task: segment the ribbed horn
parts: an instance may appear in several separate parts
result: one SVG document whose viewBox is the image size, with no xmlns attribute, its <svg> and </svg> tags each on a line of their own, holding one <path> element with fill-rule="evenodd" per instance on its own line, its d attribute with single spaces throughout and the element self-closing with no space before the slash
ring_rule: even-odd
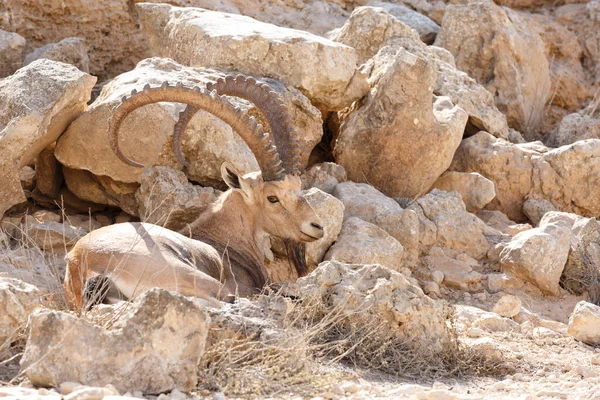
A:
<svg viewBox="0 0 600 400">
<path fill-rule="evenodd" d="M 300 175 L 300 150 L 297 131 L 296 133 L 287 107 L 283 102 L 278 94 L 271 89 L 267 84 L 258 83 L 254 78 L 241 75 L 234 76 L 229 75 L 224 78 L 220 78 L 214 83 L 210 83 L 206 86 L 209 91 L 215 90 L 218 94 L 238 97 L 250 101 L 261 111 L 268 121 L 273 139 L 286 173 L 296 175 Z M 181 114 L 175 127 L 174 140 L 180 142 L 183 132 L 196 111 L 189 105 Z"/>
<path fill-rule="evenodd" d="M 202 109 L 214 115 L 231 126 L 234 131 L 244 140 L 254 154 L 257 160 L 265 180 L 280 180 L 284 178 L 285 174 L 279 154 L 276 150 L 272 137 L 267 133 L 263 132 L 262 126 L 256 122 L 255 117 L 250 117 L 230 103 L 225 97 L 198 87 L 193 89 L 181 86 L 173 87 L 165 83 L 159 87 L 152 88 L 146 87 L 143 91 L 135 93 L 128 97 L 123 99 L 122 103 L 115 108 L 109 124 L 108 136 L 110 147 L 120 160 L 130 165 L 138 167 L 145 166 L 130 159 L 120 151 L 118 138 L 119 130 L 126 117 L 135 110 L 146 105 L 159 102 L 175 102 L 187 104 L 193 110 Z M 174 150 L 177 157 L 185 163 L 180 149 L 181 135 L 173 139 Z"/>
</svg>

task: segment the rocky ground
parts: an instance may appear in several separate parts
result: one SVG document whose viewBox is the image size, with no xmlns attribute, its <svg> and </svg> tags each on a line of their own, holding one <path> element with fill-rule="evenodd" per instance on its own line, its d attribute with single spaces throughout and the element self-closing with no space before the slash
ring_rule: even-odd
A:
<svg viewBox="0 0 600 400">
<path fill-rule="evenodd" d="M 52 2 L 0 0 L 0 397 L 20 399 L 352 398 L 482 399 L 533 398 L 600 399 L 600 33 L 600 0 L 282 0 L 64 1 Z M 148 167 L 143 170 L 121 162 L 108 146 L 107 129 L 116 105 L 134 90 L 169 82 L 202 87 L 230 73 L 249 75 L 270 86 L 282 99 L 299 134 L 303 194 L 325 226 L 325 236 L 306 247 L 310 274 L 300 278 L 291 270 L 282 244 L 272 240 L 272 256 L 265 261 L 272 283 L 261 296 L 218 306 L 155 288 L 128 302 L 69 312 L 61 288 L 65 273 L 65 255 L 79 239 L 95 229 L 121 222 L 144 221 L 179 230 L 191 222 L 226 189 L 219 170 L 226 160 L 245 173 L 260 169 L 252 152 L 228 124 L 201 110 L 191 120 L 181 147 L 189 166 L 180 164 L 171 147 L 173 128 L 184 105 L 159 102 L 139 109 L 128 118 L 121 136 L 120 149 Z M 268 126 L 261 111 L 249 101 L 232 98 L 231 103 Z"/>
</svg>

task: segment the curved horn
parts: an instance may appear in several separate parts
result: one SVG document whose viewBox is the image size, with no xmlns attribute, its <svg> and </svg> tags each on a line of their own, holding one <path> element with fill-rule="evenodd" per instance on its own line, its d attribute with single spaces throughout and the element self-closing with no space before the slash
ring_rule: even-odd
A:
<svg viewBox="0 0 600 400">
<path fill-rule="evenodd" d="M 220 78 L 214 83 L 207 84 L 208 91 L 216 90 L 219 95 L 235 96 L 252 102 L 265 116 L 270 126 L 271 132 L 285 170 L 289 174 L 300 175 L 300 150 L 298 140 L 298 135 L 293 126 L 287 106 L 283 103 L 279 95 L 266 84 L 260 84 L 253 77 L 235 76 L 229 75 L 224 78 Z M 190 120 L 197 110 L 189 106 L 181 113 L 175 129 L 173 142 L 181 143 L 181 136 Z M 184 162 L 180 157 L 180 161 Z"/>
<path fill-rule="evenodd" d="M 120 160 L 132 166 L 143 167 L 143 165 L 132 160 L 125 156 L 121 151 L 118 144 L 118 135 L 121 124 L 130 113 L 139 108 L 146 105 L 159 102 L 177 102 L 186 104 L 196 110 L 202 109 L 216 116 L 231 126 L 233 130 L 239 134 L 255 155 L 265 180 L 280 180 L 284 178 L 285 173 L 277 150 L 270 135 L 262 131 L 262 126 L 256 122 L 255 117 L 250 117 L 235 107 L 224 97 L 220 96 L 214 92 L 208 92 L 204 89 L 197 87 L 193 89 L 180 86 L 169 86 L 166 81 L 162 86 L 153 88 L 147 84 L 141 92 L 133 90 L 130 97 L 124 97 L 121 104 L 115 109 L 109 124 L 108 137 L 111 148 Z M 180 144 L 180 135 L 174 139 L 174 146 Z M 178 147 L 175 152 L 179 158 L 183 158 Z"/>
</svg>

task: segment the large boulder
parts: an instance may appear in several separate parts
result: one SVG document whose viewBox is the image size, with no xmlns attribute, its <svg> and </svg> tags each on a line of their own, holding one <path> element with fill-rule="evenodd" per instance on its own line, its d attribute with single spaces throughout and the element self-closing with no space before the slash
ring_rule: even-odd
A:
<svg viewBox="0 0 600 400">
<path fill-rule="evenodd" d="M 558 147 L 574 143 L 580 140 L 591 139 L 600 139 L 600 109 L 599 105 L 600 99 L 592 102 L 585 108 L 578 112 L 567 115 L 562 119 L 556 128 L 545 137 L 545 143 L 549 146 L 554 147 Z"/>
<path fill-rule="evenodd" d="M 153 288 L 136 299 L 132 306 L 121 314 L 110 329 L 101 327 L 67 313 L 43 309 L 37 310 L 30 318 L 30 329 L 26 348 L 20 363 L 24 373 L 34 385 L 56 387 L 65 382 L 76 382 L 92 386 L 103 386 L 111 384 L 120 392 L 135 391 L 158 393 L 175 389 L 189 391 L 195 388 L 198 382 L 197 365 L 204 352 L 206 338 L 210 324 L 210 318 L 204 307 L 193 301 L 178 294 Z"/>
<path fill-rule="evenodd" d="M 427 190 L 433 183 L 449 166 L 455 151 L 460 143 L 468 117 L 462 109 L 453 105 L 447 97 L 438 97 L 433 94 L 435 75 L 431 62 L 402 50 L 397 56 L 381 66 L 381 72 L 368 95 L 356 110 L 350 113 L 341 125 L 340 132 L 335 144 L 334 157 L 346 169 L 349 179 L 358 182 L 368 182 L 390 197 L 415 197 Z"/>
<path fill-rule="evenodd" d="M 141 176 L 141 184 L 135 195 L 139 208 L 139 216 L 142 221 L 163 226 L 169 229 L 177 231 L 194 221 L 210 204 L 216 200 L 218 194 L 213 188 L 194 185 L 189 182 L 183 172 L 164 167 L 152 167 L 144 170 Z"/>
<path fill-rule="evenodd" d="M 571 230 L 570 249 L 568 259 L 561 278 L 561 284 L 570 291 L 577 294 L 582 294 L 587 291 L 590 298 L 595 302 L 600 301 L 600 224 L 596 218 L 578 218 L 572 225 Z"/>
<path fill-rule="evenodd" d="M 474 78 L 491 92 L 495 94 L 496 106 L 506 114 L 510 126 L 526 134 L 528 138 L 533 138 L 542 120 L 545 104 L 550 95 L 551 82 L 549 64 L 546 58 L 544 44 L 539 35 L 528 30 L 526 25 L 517 12 L 496 5 L 490 1 L 465 4 L 450 5 L 446 7 L 441 29 L 434 44 L 447 49 L 454 55 L 457 67 Z"/>
<path fill-rule="evenodd" d="M 324 260 L 331 260 L 354 264 L 379 264 L 396 271 L 400 271 L 404 266 L 405 251 L 402 245 L 395 239 L 382 229 L 377 226 L 355 217 L 344 220 L 341 231 L 338 236 L 336 241 L 325 255 Z"/>
<path fill-rule="evenodd" d="M 89 47 L 85 40 L 77 37 L 70 37 L 62 40 L 57 43 L 51 43 L 37 49 L 25 56 L 24 65 L 29 64 L 35 60 L 44 58 L 50 60 L 57 61 L 73 65 L 83 72 L 89 72 L 90 68 L 89 66 L 90 60 L 88 55 Z"/>
<path fill-rule="evenodd" d="M 12 341 L 16 340 L 24 327 L 30 314 L 36 307 L 40 305 L 40 291 L 34 286 L 13 278 L 0 277 L 0 358 L 3 358 L 3 354 Z"/>
<path fill-rule="evenodd" d="M 17 33 L 0 30 L 0 78 L 3 78 L 12 74 L 23 65 L 24 53 L 26 44 L 26 40 Z"/>
<path fill-rule="evenodd" d="M 474 213 L 485 207 L 496 195 L 493 182 L 477 173 L 465 173 L 450 171 L 445 173 L 435 181 L 432 187 L 440 190 L 449 191 L 457 191 L 460 195 L 468 211 Z"/>
<path fill-rule="evenodd" d="M 382 8 L 391 14 L 400 21 L 417 31 L 422 41 L 430 46 L 433 43 L 440 29 L 439 25 L 428 17 L 410 8 L 400 4 L 395 4 L 390 2 L 376 1 L 369 1 L 368 5 L 370 6 Z"/>
<path fill-rule="evenodd" d="M 0 80 L 0 172 L 0 216 L 11 206 L 25 201 L 25 196 L 21 188 L 18 171 L 23 167 L 33 162 L 35 158 L 42 150 L 55 141 L 75 118 L 85 111 L 96 78 L 80 71 L 73 66 L 48 60 L 39 60 L 21 69 L 11 76 Z M 39 94 L 43 87 L 43 97 Z"/>
<path fill-rule="evenodd" d="M 2 1 L 0 7 L 5 15 L 11 18 L 0 18 L 0 29 L 18 32 L 27 40 L 27 53 L 50 43 L 56 43 L 65 38 L 78 37 L 85 39 L 90 46 L 90 72 L 102 80 L 131 69 L 138 60 L 147 57 L 148 49 L 140 29 L 131 0 L 102 0 L 91 2 L 83 2 L 79 0 L 66 0 L 58 2 L 42 3 L 36 0 L 10 1 Z"/>
<path fill-rule="evenodd" d="M 345 169 L 340 165 L 330 162 L 323 162 L 325 163 L 316 164 L 305 171 L 301 178 L 302 180 L 302 188 L 306 190 L 315 187 L 327 193 L 331 194 L 339 183 L 347 181 L 347 175 Z"/>
<path fill-rule="evenodd" d="M 551 223 L 519 233 L 504 247 L 500 254 L 500 262 L 502 270 L 533 284 L 547 294 L 556 295 L 560 294 L 559 282 L 569 254 L 570 230 L 565 224 L 557 223 Z"/>
<path fill-rule="evenodd" d="M 365 79 L 357 70 L 357 55 L 354 49 L 308 33 L 263 23 L 248 17 L 193 8 L 181 8 L 163 4 L 140 3 L 137 7 L 152 53 L 157 56 L 171 58 L 183 64 L 191 66 L 232 69 L 251 75 L 272 77 L 300 90 L 318 107 L 328 110 L 342 109 L 363 96 L 368 89 Z"/>
<path fill-rule="evenodd" d="M 204 86 L 208 83 L 222 77 L 223 73 L 217 71 L 185 67 L 171 60 L 152 58 L 140 62 L 134 70 L 119 76 L 105 86 L 100 95 L 86 113 L 73 122 L 65 134 L 57 144 L 55 154 L 59 161 L 67 167 L 90 171 L 93 175 L 109 177 L 116 181 L 127 183 L 140 182 L 141 169 L 121 162 L 110 149 L 107 138 L 108 122 L 113 112 L 113 107 L 119 104 L 121 97 L 130 93 L 133 89 L 140 90 L 146 85 L 158 86 L 165 81 L 176 82 L 189 86 Z M 191 180 L 207 185 L 213 185 L 221 182 L 220 168 L 224 161 L 230 161 L 243 173 L 258 170 L 256 159 L 244 141 L 225 123 L 208 112 L 199 111 L 190 121 L 183 139 L 182 151 L 190 166 L 183 170 Z M 155 103 L 142 108 L 131 114 L 124 123 L 120 134 L 122 151 L 145 165 L 160 165 L 182 170 L 183 166 L 177 161 L 173 153 L 170 137 L 183 105 L 171 103 Z M 320 112 L 298 91 L 273 80 L 265 79 L 272 89 L 281 95 L 290 112 L 293 122 L 300 134 L 301 160 L 306 166 L 310 153 L 322 136 L 322 124 Z M 234 103 L 255 116 L 258 111 L 250 103 L 239 100 Z"/>
<path fill-rule="evenodd" d="M 581 300 L 576 306 L 569 318 L 568 331 L 568 335 L 573 337 L 578 340 L 593 346 L 596 346 L 600 344 L 600 307 L 597 305 L 589 303 Z"/>
</svg>

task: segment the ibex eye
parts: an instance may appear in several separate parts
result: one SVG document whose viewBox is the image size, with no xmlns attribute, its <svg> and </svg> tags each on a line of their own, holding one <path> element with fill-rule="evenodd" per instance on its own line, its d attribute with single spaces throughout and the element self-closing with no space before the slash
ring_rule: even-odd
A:
<svg viewBox="0 0 600 400">
<path fill-rule="evenodd" d="M 269 202 L 274 204 L 279 202 L 279 199 L 275 196 L 268 196 L 267 198 Z"/>
</svg>

